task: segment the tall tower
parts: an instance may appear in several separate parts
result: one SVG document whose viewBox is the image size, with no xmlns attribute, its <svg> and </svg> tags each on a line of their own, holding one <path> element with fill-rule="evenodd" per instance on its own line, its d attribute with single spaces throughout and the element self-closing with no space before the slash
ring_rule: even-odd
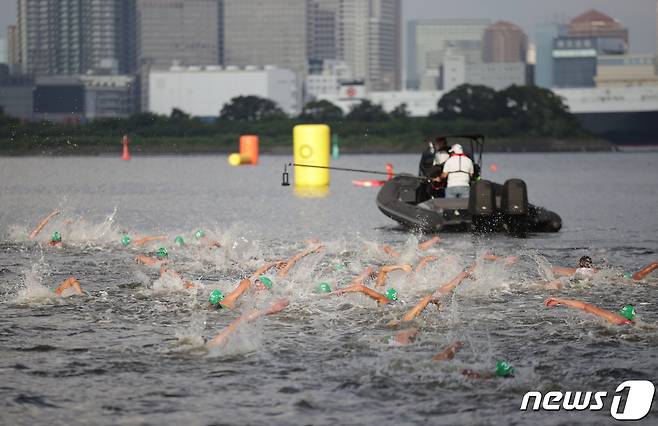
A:
<svg viewBox="0 0 658 426">
<path fill-rule="evenodd" d="M 527 37 L 520 27 L 512 23 L 503 21 L 498 21 L 486 29 L 483 38 L 483 45 L 482 58 L 484 63 L 511 63 L 526 62 L 527 44 Z"/>
<path fill-rule="evenodd" d="M 401 82 L 401 0 L 341 0 L 341 4 L 339 16 L 339 55 L 350 67 L 355 77 L 364 79 L 370 90 L 396 90 L 400 88 Z"/>
</svg>

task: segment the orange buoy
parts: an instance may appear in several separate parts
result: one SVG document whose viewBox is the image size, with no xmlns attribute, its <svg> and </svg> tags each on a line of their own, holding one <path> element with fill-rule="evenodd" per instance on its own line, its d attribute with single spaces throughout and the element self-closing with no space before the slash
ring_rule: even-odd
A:
<svg viewBox="0 0 658 426">
<path fill-rule="evenodd" d="M 257 165 L 259 157 L 259 137 L 255 135 L 241 135 L 239 142 L 239 154 L 244 157 L 248 157 L 250 161 L 242 164 L 246 164 Z"/>
<path fill-rule="evenodd" d="M 361 187 L 379 187 L 383 186 L 386 182 L 387 181 L 383 181 L 374 179 L 359 179 L 357 180 L 353 180 L 352 183 L 353 185 Z"/>
<path fill-rule="evenodd" d="M 127 161 L 131 159 L 128 146 L 129 142 L 128 136 L 124 135 L 122 139 L 123 148 L 122 159 L 122 160 Z"/>
<path fill-rule="evenodd" d="M 497 170 L 497 165 L 494 163 L 493 162 L 490 166 L 490 171 L 492 172 L 496 172 Z"/>
</svg>

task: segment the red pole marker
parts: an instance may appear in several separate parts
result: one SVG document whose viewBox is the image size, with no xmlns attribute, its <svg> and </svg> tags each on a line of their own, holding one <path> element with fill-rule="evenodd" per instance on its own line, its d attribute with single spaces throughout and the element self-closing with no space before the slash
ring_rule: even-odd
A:
<svg viewBox="0 0 658 426">
<path fill-rule="evenodd" d="M 127 161 L 131 159 L 128 146 L 129 140 L 127 135 L 124 135 L 122 139 L 123 148 L 122 159 L 122 160 Z"/>
</svg>

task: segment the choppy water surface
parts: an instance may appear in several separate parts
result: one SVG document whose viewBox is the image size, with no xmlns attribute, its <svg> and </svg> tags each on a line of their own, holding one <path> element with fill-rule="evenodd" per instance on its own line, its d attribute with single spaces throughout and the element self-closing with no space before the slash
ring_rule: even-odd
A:
<svg viewBox="0 0 658 426">
<path fill-rule="evenodd" d="M 264 157 L 259 167 L 230 168 L 223 157 L 135 157 L 130 163 L 111 158 L 0 158 L 0 424 L 367 424 L 527 424 L 610 423 L 609 403 L 601 413 L 535 413 L 518 411 L 523 393 L 530 390 L 614 391 L 619 382 L 631 379 L 657 380 L 658 296 L 656 274 L 637 285 L 621 279 L 621 274 L 658 260 L 658 153 L 635 154 L 488 155 L 485 166 L 496 162 L 499 171 L 485 176 L 500 182 L 512 176 L 527 180 L 531 201 L 561 213 L 565 225 L 559 234 L 534 235 L 524 241 L 503 236 L 480 238 L 457 234 L 442 235 L 442 242 L 428 251 L 441 259 L 417 274 L 392 273 L 387 286 L 397 288 L 404 303 L 382 308 L 359 294 L 328 299 L 313 292 L 322 280 L 339 289 L 365 268 L 398 262 L 377 248 L 387 243 L 403 254 L 401 261 L 415 264 L 422 254 L 415 245 L 427 238 L 402 232 L 374 206 L 376 190 L 353 187 L 350 180 L 366 176 L 333 172 L 330 196 L 319 199 L 296 198 L 291 188 L 280 187 L 281 170 L 288 157 Z M 310 238 L 321 240 L 326 249 L 301 261 L 286 279 L 276 279 L 272 294 L 247 294 L 235 311 L 207 311 L 204 304 L 212 288 L 227 292 L 266 261 L 286 258 L 303 249 Z M 385 342 L 394 332 L 384 326 L 487 251 L 520 257 L 516 265 L 480 262 L 474 275 L 443 301 L 441 311 L 431 305 L 413 324 L 420 332 L 414 344 L 398 348 Z M 201 288 L 187 291 L 176 278 L 160 278 L 158 270 L 134 263 L 136 254 L 154 252 L 159 245 L 123 248 L 118 241 L 123 230 L 133 236 L 166 234 L 171 266 Z M 542 301 L 552 295 L 581 299 L 615 312 L 628 302 L 636 305 L 640 317 L 636 326 L 610 326 L 587 314 L 562 307 L 544 309 Z M 550 277 L 548 264 L 571 266 L 585 253 L 604 269 L 592 280 L 556 293 L 534 284 Z M 291 304 L 284 312 L 243 325 L 224 347 L 207 351 L 203 344 L 242 312 L 266 306 L 279 297 L 289 297 Z M 417 156 L 348 156 L 333 162 L 336 166 L 381 169 L 391 161 L 398 171 L 416 171 Z M 460 370 L 492 371 L 497 360 L 506 360 L 516 367 L 515 377 L 477 380 L 464 377 Z M 71 274 L 80 279 L 85 295 L 56 299 L 50 290 Z M 36 244 L 26 238 L 32 227 L 54 207 L 64 211 L 45 228 Z M 466 344 L 452 361 L 436 362 L 431 357 L 457 338 Z M 200 228 L 223 245 L 211 251 L 194 242 L 192 234 Z M 66 248 L 53 250 L 43 243 L 55 229 L 62 233 Z M 174 247 L 173 238 L 181 234 L 190 243 L 184 248 Z M 644 422 L 656 422 L 657 404 Z"/>
</svg>

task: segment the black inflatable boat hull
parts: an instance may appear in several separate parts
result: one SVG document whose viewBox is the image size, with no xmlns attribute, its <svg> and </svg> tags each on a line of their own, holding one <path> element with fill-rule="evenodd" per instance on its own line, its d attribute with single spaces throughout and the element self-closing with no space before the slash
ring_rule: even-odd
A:
<svg viewBox="0 0 658 426">
<path fill-rule="evenodd" d="M 426 183 L 414 177 L 398 176 L 385 184 L 380 190 L 376 200 L 378 208 L 387 216 L 406 227 L 427 232 L 452 231 L 477 231 L 522 233 L 529 232 L 558 232 L 562 225 L 560 216 L 549 210 L 527 203 L 527 195 L 523 181 L 511 180 L 502 185 L 486 181 L 479 182 L 471 188 L 471 199 L 461 199 L 431 198 L 427 195 Z"/>
</svg>

